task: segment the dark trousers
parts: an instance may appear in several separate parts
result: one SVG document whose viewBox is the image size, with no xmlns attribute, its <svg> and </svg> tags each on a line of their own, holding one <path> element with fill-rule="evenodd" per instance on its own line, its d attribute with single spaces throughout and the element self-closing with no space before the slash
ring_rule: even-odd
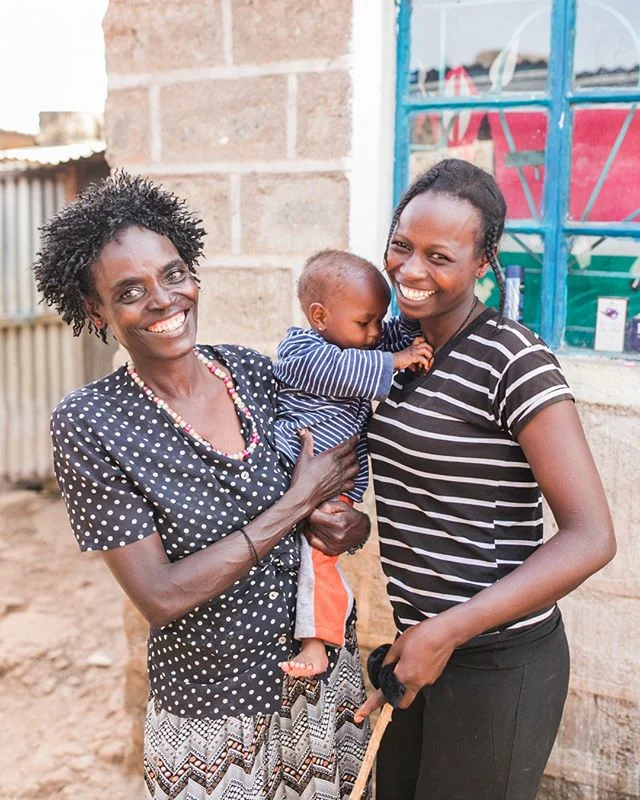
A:
<svg viewBox="0 0 640 800">
<path fill-rule="evenodd" d="M 482 646 L 456 652 L 435 684 L 422 690 L 409 709 L 395 711 L 378 753 L 376 780 L 378 800 L 535 800 L 541 778 L 558 730 L 567 693 L 569 673 L 569 652 L 560 613 L 556 611 L 553 616 L 535 629 L 491 646 Z"/>
</svg>

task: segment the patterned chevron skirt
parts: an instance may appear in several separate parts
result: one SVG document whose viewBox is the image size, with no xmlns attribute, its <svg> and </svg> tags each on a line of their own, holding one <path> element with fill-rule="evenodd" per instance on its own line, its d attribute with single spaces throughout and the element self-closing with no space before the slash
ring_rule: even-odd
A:
<svg viewBox="0 0 640 800">
<path fill-rule="evenodd" d="M 281 713 L 214 720 L 183 718 L 156 708 L 153 701 L 149 702 L 145 730 L 145 771 L 146 797 L 150 800 L 342 800 L 349 797 L 364 754 L 369 733 L 368 726 L 353 724 L 353 714 L 362 701 L 364 693 L 358 656 L 344 647 L 328 680 L 285 678 Z"/>
</svg>

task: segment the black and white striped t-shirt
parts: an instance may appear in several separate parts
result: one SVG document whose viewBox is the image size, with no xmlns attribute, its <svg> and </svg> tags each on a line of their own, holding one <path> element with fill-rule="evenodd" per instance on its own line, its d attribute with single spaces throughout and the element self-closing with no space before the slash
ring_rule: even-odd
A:
<svg viewBox="0 0 640 800">
<path fill-rule="evenodd" d="M 546 405 L 573 398 L 554 355 L 537 335 L 517 323 L 506 319 L 498 326 L 496 312 L 488 308 L 438 352 L 430 373 L 416 377 L 408 371 L 396 375 L 389 398 L 378 406 L 369 426 L 368 441 L 374 478 L 382 564 L 397 627 L 400 631 L 469 598 L 518 567 L 542 542 L 542 495 L 516 438 L 520 430 Z M 554 608 L 512 622 L 506 629 L 514 631 L 546 619 Z"/>
</svg>

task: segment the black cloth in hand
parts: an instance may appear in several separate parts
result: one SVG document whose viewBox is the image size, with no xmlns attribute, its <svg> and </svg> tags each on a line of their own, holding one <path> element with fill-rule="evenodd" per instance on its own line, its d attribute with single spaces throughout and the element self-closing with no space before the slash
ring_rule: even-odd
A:
<svg viewBox="0 0 640 800">
<path fill-rule="evenodd" d="M 374 688 L 382 690 L 385 700 L 395 708 L 400 704 L 405 692 L 405 686 L 399 681 L 394 672 L 394 665 L 390 664 L 383 666 L 383 662 L 392 644 L 384 644 L 375 649 L 369 656 L 367 662 L 367 668 L 370 680 Z"/>
</svg>

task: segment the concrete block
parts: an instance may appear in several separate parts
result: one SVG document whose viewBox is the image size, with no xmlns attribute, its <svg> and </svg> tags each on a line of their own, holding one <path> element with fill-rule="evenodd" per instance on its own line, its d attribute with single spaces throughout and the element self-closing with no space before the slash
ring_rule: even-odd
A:
<svg viewBox="0 0 640 800">
<path fill-rule="evenodd" d="M 352 2 L 348 0 L 323 0 L 321 7 L 296 0 L 233 0 L 233 57 L 235 63 L 261 63 L 281 60 L 337 57 L 347 54 L 351 35 Z"/>
<path fill-rule="evenodd" d="M 198 341 L 205 343 L 234 343 L 247 345 L 274 357 L 278 341 L 283 337 L 290 322 L 293 297 L 293 279 L 290 269 L 242 268 L 221 268 L 206 268 L 201 271 L 202 289 L 199 306 L 199 324 Z"/>
<path fill-rule="evenodd" d="M 125 164 L 147 163 L 150 159 L 149 102 L 147 89 L 126 89 L 128 90 L 110 91 L 107 98 L 105 110 L 105 125 L 107 145 L 106 159 L 112 169 Z"/>
<path fill-rule="evenodd" d="M 222 64 L 224 60 L 223 31 L 220 0 L 164 0 L 160 3 L 143 0 L 112 0 L 103 21 L 106 50 L 107 72 L 112 73 L 127 73 L 160 72 L 177 69 L 204 67 Z"/>
<path fill-rule="evenodd" d="M 344 71 L 332 71 L 328 72 L 300 74 L 298 78 L 297 134 L 296 155 L 301 158 L 318 159 L 327 159 L 345 156 L 349 153 L 351 132 L 351 83 L 348 73 Z"/>
<path fill-rule="evenodd" d="M 593 590 L 591 580 L 560 602 L 571 650 L 572 668 L 572 685 L 579 683 L 580 689 L 597 694 L 602 693 L 631 700 L 640 708 L 640 686 L 637 681 L 640 670 L 640 604 L 634 599 L 608 595 L 598 590 Z M 636 733 L 640 742 L 640 727 Z"/>
<path fill-rule="evenodd" d="M 606 491 L 618 540 L 618 552 L 616 557 L 606 568 L 591 579 L 592 586 L 604 592 L 640 599 L 640 537 L 636 534 L 640 528 L 640 505 L 633 499 L 637 496 L 638 480 L 638 464 L 640 460 L 640 426 L 638 412 L 623 408 L 580 403 L 578 408 L 583 425 Z M 629 371 L 621 376 L 626 377 Z"/>
<path fill-rule="evenodd" d="M 286 76 L 265 76 L 228 80 L 205 81 L 162 87 L 160 94 L 162 153 L 164 162 L 205 162 L 219 160 L 252 160 L 285 158 L 286 152 Z"/>
<path fill-rule="evenodd" d="M 544 775 L 536 800 L 638 800 L 639 794 L 630 794 L 615 792 L 603 791 L 594 787 L 583 784 L 568 781 L 561 778 Z"/>
<path fill-rule="evenodd" d="M 202 219 L 207 233 L 205 241 L 205 258 L 230 251 L 231 246 L 229 196 L 229 177 L 204 173 L 203 175 L 178 176 L 166 175 L 159 176 L 151 175 L 152 179 L 180 197 L 186 200 L 189 210 Z"/>
<path fill-rule="evenodd" d="M 298 254 L 305 257 L 318 250 L 326 248 L 345 248 L 348 243 L 348 224 L 349 188 L 344 174 L 263 175 L 242 179 L 241 192 L 242 236 L 242 252 L 254 254 Z"/>
<path fill-rule="evenodd" d="M 574 796 L 592 798 L 638 798 L 640 786 L 640 765 L 637 759 L 638 735 L 640 720 L 640 709 L 638 705 L 627 701 L 580 692 L 570 691 L 557 741 L 546 769 L 548 775 L 584 788 L 584 793 Z"/>
</svg>

